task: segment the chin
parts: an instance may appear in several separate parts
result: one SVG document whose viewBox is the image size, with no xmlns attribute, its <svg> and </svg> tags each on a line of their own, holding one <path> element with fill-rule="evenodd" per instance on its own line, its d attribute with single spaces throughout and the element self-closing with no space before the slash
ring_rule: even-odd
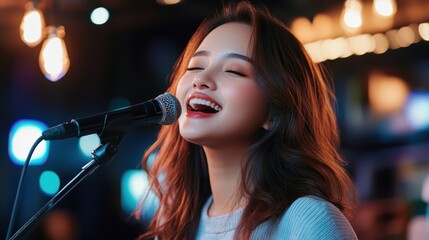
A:
<svg viewBox="0 0 429 240">
<path fill-rule="evenodd" d="M 194 144 L 201 146 L 211 145 L 208 143 L 213 142 L 212 139 L 207 137 L 208 136 L 203 136 L 200 134 L 196 134 L 182 133 L 181 131 L 181 134 L 182 138 L 191 143 Z"/>
<path fill-rule="evenodd" d="M 183 138 L 187 141 L 198 145 L 202 145 L 203 141 L 204 143 L 204 138 L 198 136 L 182 135 Z"/>
<path fill-rule="evenodd" d="M 194 132 L 184 131 L 181 129 L 180 128 L 180 133 L 181 137 L 185 139 L 187 141 L 196 144 L 200 144 L 198 143 L 202 140 L 200 134 Z"/>
</svg>

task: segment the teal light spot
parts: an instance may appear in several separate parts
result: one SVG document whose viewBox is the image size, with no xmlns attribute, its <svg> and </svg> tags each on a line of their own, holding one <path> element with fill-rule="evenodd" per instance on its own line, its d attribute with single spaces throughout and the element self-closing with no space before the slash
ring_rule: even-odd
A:
<svg viewBox="0 0 429 240">
<path fill-rule="evenodd" d="M 39 179 L 39 184 L 42 191 L 43 192 L 49 196 L 51 196 L 57 193 L 59 189 L 60 185 L 60 181 L 59 177 L 55 172 L 51 171 L 44 171 L 41 175 Z"/>
<path fill-rule="evenodd" d="M 158 204 L 158 200 L 154 194 L 149 190 L 149 183 L 147 174 L 141 170 L 128 170 L 123 173 L 121 181 L 121 202 L 124 213 L 129 214 L 136 209 L 140 201 L 145 195 L 144 201 L 141 206 L 142 212 L 142 221 L 150 221 L 157 208 Z"/>
<path fill-rule="evenodd" d="M 96 134 L 91 134 L 81 137 L 79 140 L 79 148 L 81 152 L 82 153 L 86 156 L 90 157 L 92 155 L 92 151 L 99 146 L 101 142 L 99 136 Z"/>
</svg>

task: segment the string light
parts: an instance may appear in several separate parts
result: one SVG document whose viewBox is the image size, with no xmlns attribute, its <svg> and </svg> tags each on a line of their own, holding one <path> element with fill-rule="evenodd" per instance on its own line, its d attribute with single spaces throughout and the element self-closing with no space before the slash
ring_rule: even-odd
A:
<svg viewBox="0 0 429 240">
<path fill-rule="evenodd" d="M 51 81 L 55 82 L 62 78 L 67 72 L 69 68 L 70 63 L 65 43 L 63 39 L 65 31 L 63 26 L 58 27 L 51 26 L 49 29 L 49 33 L 48 37 L 43 44 L 41 52 L 39 56 L 39 61 L 40 67 L 46 78 Z"/>
<path fill-rule="evenodd" d="M 422 38 L 423 39 L 426 41 L 429 41 L 429 23 L 421 23 L 418 27 L 418 31 Z"/>
<path fill-rule="evenodd" d="M 397 9 L 396 2 L 395 0 L 374 0 L 373 4 L 373 8 L 375 12 L 379 15 L 383 17 L 389 17 L 393 16 L 396 12 Z"/>
<path fill-rule="evenodd" d="M 362 24 L 362 3 L 358 0 L 346 0 L 344 5 L 344 9 L 342 15 L 343 24 L 344 24 L 346 30 L 353 32 L 359 30 Z"/>
<path fill-rule="evenodd" d="M 392 29 L 384 33 L 377 33 L 373 35 L 369 34 L 362 34 L 346 37 L 340 37 L 333 39 L 328 39 L 318 40 L 313 42 L 305 43 L 304 46 L 312 58 L 316 62 L 322 62 L 327 60 L 331 60 L 348 57 L 352 55 L 363 55 L 369 53 L 381 54 L 386 52 L 388 49 L 392 49 L 404 48 L 421 41 L 422 40 L 429 41 L 429 23 L 421 23 L 417 25 L 413 24 L 402 27 L 399 29 Z"/>
<path fill-rule="evenodd" d="M 157 3 L 164 5 L 174 5 L 182 2 L 182 0 L 157 0 Z"/>
<path fill-rule="evenodd" d="M 27 45 L 31 47 L 37 46 L 42 40 L 45 26 L 45 22 L 43 14 L 37 7 L 37 2 L 28 2 L 25 6 L 26 11 L 21 22 L 20 27 L 20 36 L 22 41 Z"/>
<path fill-rule="evenodd" d="M 45 28 L 45 22 L 42 11 L 37 8 L 38 2 L 37 0 L 33 0 L 25 5 L 26 11 L 20 26 L 20 35 L 22 40 L 30 47 L 36 47 L 43 39 L 46 32 L 48 35 L 42 46 L 39 56 L 39 63 L 41 70 L 47 79 L 54 82 L 62 78 L 68 71 L 70 63 L 65 43 L 63 39 L 65 31 L 63 26 L 57 27 L 52 26 Z"/>
</svg>

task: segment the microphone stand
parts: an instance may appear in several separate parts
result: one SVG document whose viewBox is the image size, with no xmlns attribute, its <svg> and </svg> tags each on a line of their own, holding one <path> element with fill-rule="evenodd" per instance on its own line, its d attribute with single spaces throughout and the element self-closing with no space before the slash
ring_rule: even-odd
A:
<svg viewBox="0 0 429 240">
<path fill-rule="evenodd" d="M 61 200 L 75 187 L 84 179 L 91 174 L 101 166 L 109 162 L 118 151 L 119 145 L 125 133 L 114 128 L 112 129 L 105 128 L 103 132 L 100 137 L 102 143 L 98 147 L 93 150 L 92 155 L 92 160 L 82 167 L 82 170 L 71 180 L 55 195 L 29 220 L 8 240 L 21 239 L 26 232 L 43 216 L 57 204 Z M 107 127 L 111 125 L 112 121 L 107 121 L 108 120 L 113 120 L 109 118 L 109 116 L 106 116 L 106 122 L 109 122 L 111 124 L 106 124 Z M 113 118 L 115 120 L 121 120 Z"/>
</svg>

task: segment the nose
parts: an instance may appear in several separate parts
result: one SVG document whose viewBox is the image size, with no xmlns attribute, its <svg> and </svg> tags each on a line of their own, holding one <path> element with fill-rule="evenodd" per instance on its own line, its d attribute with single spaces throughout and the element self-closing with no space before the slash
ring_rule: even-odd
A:
<svg viewBox="0 0 429 240">
<path fill-rule="evenodd" d="M 194 77 L 192 82 L 193 86 L 193 88 L 215 90 L 216 86 L 215 82 L 214 81 L 211 76 L 210 77 L 207 73 L 201 72 L 195 76 Z"/>
</svg>

